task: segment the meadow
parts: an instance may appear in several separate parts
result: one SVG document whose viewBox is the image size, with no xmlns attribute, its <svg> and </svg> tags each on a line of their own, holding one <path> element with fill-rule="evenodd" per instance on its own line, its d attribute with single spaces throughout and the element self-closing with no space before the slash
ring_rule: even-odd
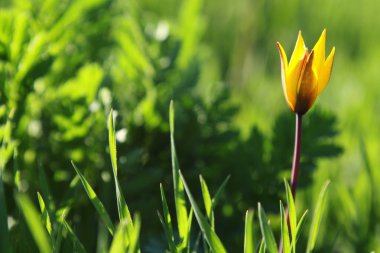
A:
<svg viewBox="0 0 380 253">
<path fill-rule="evenodd" d="M 0 252 L 277 252 L 282 239 L 285 252 L 380 252 L 380 199 L 379 195 L 380 139 L 379 97 L 380 21 L 378 17 L 379 2 L 371 0 L 356 1 L 350 0 L 283 1 L 277 0 L 161 0 L 0 0 Z M 296 199 L 292 198 L 290 187 L 294 141 L 295 115 L 287 105 L 281 82 L 281 63 L 276 42 L 280 42 L 289 59 L 300 30 L 310 51 L 325 28 L 327 32 L 326 57 L 334 46 L 336 51 L 330 81 L 303 118 L 302 150 Z"/>
</svg>

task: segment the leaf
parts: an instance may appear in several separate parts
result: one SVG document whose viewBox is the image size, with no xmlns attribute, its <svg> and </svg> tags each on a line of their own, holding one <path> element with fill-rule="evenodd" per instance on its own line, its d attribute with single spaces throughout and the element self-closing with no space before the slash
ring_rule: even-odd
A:
<svg viewBox="0 0 380 253">
<path fill-rule="evenodd" d="M 213 224 L 213 217 L 212 211 L 213 213 L 212 206 L 212 202 L 208 187 L 205 181 L 201 175 L 200 176 L 200 180 L 202 192 L 204 203 L 206 211 L 207 216 L 210 222 L 213 229 L 214 229 Z"/>
<path fill-rule="evenodd" d="M 134 218 L 135 223 L 132 231 L 129 231 L 128 236 L 129 234 L 129 239 L 130 243 L 128 253 L 138 253 L 139 251 L 139 237 L 141 225 L 141 220 L 139 216 L 140 215 L 135 215 Z M 128 225 L 127 228 L 128 230 Z"/>
<path fill-rule="evenodd" d="M 265 253 L 266 249 L 266 248 L 265 244 L 264 239 L 262 239 L 260 244 L 259 251 L 258 253 Z"/>
<path fill-rule="evenodd" d="M 76 235 L 73 231 L 70 225 L 66 222 L 65 218 L 63 218 L 63 224 L 65 227 L 69 235 L 69 236 L 73 242 L 74 246 L 74 247 L 78 253 L 85 253 L 87 252 L 82 244 Z"/>
<path fill-rule="evenodd" d="M 38 178 L 41 189 L 42 195 L 45 196 L 45 201 L 47 209 L 50 213 L 55 207 L 54 206 L 54 203 L 52 199 L 50 188 L 48 182 L 47 176 L 44 169 L 40 164 L 38 167 Z"/>
<path fill-rule="evenodd" d="M 90 200 L 104 224 L 107 228 L 111 235 L 113 235 L 115 230 L 114 226 L 109 215 L 104 206 L 97 196 L 95 192 L 84 176 L 76 166 L 73 161 L 71 161 L 72 165 L 74 168 L 79 177 L 86 192 Z"/>
<path fill-rule="evenodd" d="M 296 241 L 296 231 L 297 223 L 296 210 L 293 195 L 290 187 L 286 179 L 284 179 L 285 188 L 286 192 L 288 206 L 289 220 L 290 227 L 291 241 L 294 242 Z M 295 243 L 292 244 L 293 253 L 295 253 Z"/>
<path fill-rule="evenodd" d="M 297 242 L 301 234 L 301 232 L 305 223 L 307 215 L 308 215 L 308 210 L 306 210 L 300 219 L 297 225 L 296 232 L 296 242 Z"/>
<path fill-rule="evenodd" d="M 244 244 L 244 253 L 253 253 L 255 252 L 254 235 L 253 223 L 254 211 L 252 210 L 247 210 L 245 220 L 245 225 Z"/>
<path fill-rule="evenodd" d="M 162 198 L 163 211 L 164 217 L 160 217 L 162 216 L 158 213 L 160 220 L 164 228 L 166 237 L 169 245 L 170 252 L 177 252 L 177 250 L 174 241 L 174 236 L 172 226 L 171 218 L 168 207 L 164 191 L 162 185 L 163 184 L 160 184 L 161 200 Z"/>
<path fill-rule="evenodd" d="M 227 252 L 219 238 L 208 223 L 207 220 L 202 214 L 186 183 L 184 178 L 180 171 L 179 170 L 179 174 L 181 178 L 186 192 L 189 199 L 195 215 L 204 237 L 206 240 L 212 251 L 216 253 L 222 253 Z"/>
<path fill-rule="evenodd" d="M 51 223 L 50 216 L 46 208 L 45 202 L 44 201 L 42 197 L 38 191 L 37 193 L 38 199 L 42 216 L 42 219 L 48 232 L 51 238 L 52 236 L 52 227 Z"/>
<path fill-rule="evenodd" d="M 109 133 L 108 131 L 109 137 L 109 149 L 111 161 L 112 166 L 114 175 L 118 176 L 117 175 L 117 158 L 116 143 L 114 126 L 113 117 L 113 111 L 111 108 L 108 119 L 108 127 Z"/>
<path fill-rule="evenodd" d="M 323 213 L 326 200 L 327 192 L 328 187 L 331 181 L 327 181 L 322 188 L 321 192 L 320 192 L 313 217 L 312 224 L 310 230 L 308 243 L 307 248 L 307 253 L 311 252 L 314 248 L 319 228 Z"/>
<path fill-rule="evenodd" d="M 272 230 L 271 229 L 267 218 L 265 212 L 260 203 L 258 203 L 258 213 L 260 226 L 262 235 L 267 249 L 268 249 L 270 253 L 277 253 L 277 247 Z"/>
<path fill-rule="evenodd" d="M 10 246 L 9 243 L 9 233 L 8 229 L 7 212 L 6 203 L 3 185 L 2 176 L 2 170 L 0 167 L 0 207 L 1 205 L 0 212 L 0 251 L 6 253 L 11 252 Z"/>
<path fill-rule="evenodd" d="M 283 246 L 283 253 L 290 253 L 291 251 L 291 247 L 290 242 L 288 225 L 285 211 L 282 203 L 280 200 L 281 223 L 281 231 Z"/>
<path fill-rule="evenodd" d="M 182 182 L 179 178 L 179 163 L 177 157 L 174 138 L 174 104 L 172 100 L 170 103 L 169 115 L 170 135 L 171 149 L 172 169 L 173 179 L 175 204 L 177 217 L 178 229 L 181 240 L 184 240 L 188 233 L 187 229 L 188 225 L 186 203 L 184 188 Z"/>
<path fill-rule="evenodd" d="M 53 253 L 58 253 L 60 252 L 60 248 L 62 239 L 62 235 L 63 225 L 64 224 L 60 223 L 59 224 L 57 232 L 57 235 L 54 241 L 53 248 Z"/>
<path fill-rule="evenodd" d="M 126 250 L 126 248 L 129 243 L 127 236 L 126 227 L 126 222 L 121 222 L 118 226 L 115 234 L 112 241 L 109 251 L 110 253 L 114 253 L 125 252 Z M 128 241 L 128 243 L 125 242 Z"/>
<path fill-rule="evenodd" d="M 193 213 L 194 213 L 192 208 L 191 208 L 189 213 L 188 222 L 188 232 L 184 239 L 184 242 L 183 243 L 187 249 L 187 252 L 189 253 L 190 251 L 190 242 L 191 230 L 193 217 Z"/>
<path fill-rule="evenodd" d="M 219 200 L 219 199 L 225 188 L 231 176 L 229 174 L 218 189 L 213 198 L 212 199 L 212 209 L 213 211 L 216 205 Z"/>
<path fill-rule="evenodd" d="M 111 110 L 111 111 L 108 118 L 109 140 L 109 148 L 111 161 L 112 165 L 115 184 L 118 212 L 120 221 L 126 220 L 127 224 L 127 226 L 132 226 L 133 228 L 133 224 L 129 209 L 127 205 L 124 197 L 121 190 L 120 191 L 120 186 L 119 182 L 117 178 L 117 168 L 116 147 L 116 143 L 114 126 L 113 117 L 113 110 Z"/>
<path fill-rule="evenodd" d="M 21 211 L 35 241 L 40 252 L 43 253 L 49 253 L 53 251 L 51 247 L 49 238 L 42 224 L 37 211 L 28 197 L 24 194 L 18 193 L 15 197 L 17 203 Z"/>
</svg>

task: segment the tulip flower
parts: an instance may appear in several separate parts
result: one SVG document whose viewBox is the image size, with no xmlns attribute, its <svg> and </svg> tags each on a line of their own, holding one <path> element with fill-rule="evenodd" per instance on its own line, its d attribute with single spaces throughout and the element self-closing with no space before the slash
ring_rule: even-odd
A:
<svg viewBox="0 0 380 253">
<path fill-rule="evenodd" d="M 292 111 L 298 114 L 305 114 L 311 107 L 320 93 L 323 91 L 329 81 L 332 69 L 335 50 L 334 46 L 326 60 L 325 58 L 325 50 L 326 28 L 322 33 L 318 41 L 310 53 L 305 44 L 300 30 L 297 41 L 289 63 L 285 52 L 279 41 L 277 44 L 281 60 L 281 71 L 283 91 L 287 102 Z"/>
<path fill-rule="evenodd" d="M 283 91 L 288 105 L 293 112 L 296 113 L 295 138 L 291 178 L 290 184 L 293 197 L 295 199 L 298 178 L 301 153 L 302 121 L 302 116 L 311 108 L 319 94 L 323 91 L 329 81 L 332 69 L 335 51 L 335 46 L 325 60 L 325 52 L 326 28 L 322 33 L 318 41 L 314 47 L 310 52 L 305 45 L 301 32 L 299 32 L 297 41 L 293 52 L 289 62 L 283 48 L 279 42 L 276 43 L 279 51 L 281 62 L 281 74 Z M 283 248 L 281 240 L 279 251 L 281 253 Z M 286 214 L 289 225 L 289 214 L 287 209 Z"/>
</svg>

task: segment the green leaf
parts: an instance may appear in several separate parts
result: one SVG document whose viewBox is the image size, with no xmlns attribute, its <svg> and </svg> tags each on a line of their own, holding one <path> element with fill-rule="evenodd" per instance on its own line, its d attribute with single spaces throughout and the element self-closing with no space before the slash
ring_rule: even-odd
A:
<svg viewBox="0 0 380 253">
<path fill-rule="evenodd" d="M 87 194 L 91 202 L 95 208 L 98 214 L 112 236 L 114 233 L 115 229 L 109 215 L 104 206 L 97 196 L 95 192 L 84 176 L 76 166 L 72 160 L 71 162 L 73 167 L 78 175 Z"/>
<path fill-rule="evenodd" d="M 290 243 L 289 232 L 286 215 L 282 202 L 280 200 L 281 223 L 281 231 L 283 246 L 283 253 L 290 253 L 291 251 L 291 247 Z"/>
<path fill-rule="evenodd" d="M 284 179 L 285 188 L 286 192 L 288 207 L 289 219 L 290 227 L 291 241 L 294 242 L 296 241 L 296 231 L 297 223 L 296 210 L 293 195 L 291 191 L 291 189 L 286 179 Z M 293 243 L 292 246 L 293 253 L 295 253 L 295 243 Z"/>
<path fill-rule="evenodd" d="M 262 239 L 260 244 L 259 251 L 258 253 L 265 253 L 266 249 L 265 243 L 264 239 Z"/>
<path fill-rule="evenodd" d="M 38 191 L 37 193 L 38 199 L 41 212 L 42 216 L 42 219 L 47 230 L 50 236 L 51 238 L 52 236 L 52 227 L 51 223 L 50 216 L 46 208 L 45 202 L 44 201 L 42 197 Z"/>
<path fill-rule="evenodd" d="M 28 197 L 24 194 L 18 193 L 15 197 L 17 203 L 22 213 L 34 239 L 37 245 L 40 252 L 43 253 L 49 253 L 53 251 L 51 247 L 49 238 L 41 222 L 41 220 L 37 211 Z"/>
<path fill-rule="evenodd" d="M 218 203 L 219 199 L 225 188 L 231 176 L 229 174 L 218 189 L 213 198 L 212 199 L 212 210 L 214 210 L 217 203 Z"/>
<path fill-rule="evenodd" d="M 111 108 L 108 119 L 108 130 L 109 138 L 109 149 L 111 161 L 112 166 L 114 175 L 118 176 L 117 175 L 117 169 L 118 171 L 117 164 L 117 156 L 116 143 L 114 126 L 113 117 L 113 111 Z"/>
<path fill-rule="evenodd" d="M 314 248 L 319 228 L 323 213 L 326 200 L 327 192 L 328 187 L 331 181 L 327 181 L 324 185 L 319 195 L 315 211 L 313 217 L 312 224 L 310 230 L 308 243 L 307 248 L 307 253 L 311 252 Z"/>
<path fill-rule="evenodd" d="M 245 226 L 244 245 L 244 253 L 254 253 L 255 251 L 254 236 L 253 219 L 254 215 L 254 211 L 252 210 L 247 210 L 245 220 Z"/>
<path fill-rule="evenodd" d="M 7 211 L 5 197 L 3 185 L 2 176 L 2 170 L 0 167 L 0 207 L 1 205 L 0 212 L 0 251 L 5 253 L 10 252 L 11 252 L 9 241 L 8 221 L 7 220 Z"/>
<path fill-rule="evenodd" d="M 69 235 L 69 236 L 73 242 L 74 246 L 74 247 L 78 253 L 85 253 L 87 252 L 82 244 L 76 235 L 73 231 L 70 225 L 66 222 L 65 218 L 63 218 L 62 222 L 66 229 Z"/>
<path fill-rule="evenodd" d="M 110 253 L 114 253 L 125 252 L 128 244 L 129 244 L 129 240 L 127 237 L 126 227 L 126 222 L 121 222 L 118 226 L 115 234 L 110 247 L 109 251 Z"/>
<path fill-rule="evenodd" d="M 53 248 L 53 253 L 58 253 L 60 252 L 60 248 L 62 239 L 62 235 L 63 225 L 64 224 L 60 223 L 59 224 L 57 232 L 57 235 L 54 241 Z"/>
<path fill-rule="evenodd" d="M 164 191 L 162 185 L 163 184 L 160 184 L 161 200 L 162 198 L 163 211 L 164 217 L 160 217 L 162 216 L 158 213 L 160 220 L 164 228 L 166 237 L 169 245 L 170 252 L 177 252 L 177 249 L 174 242 L 174 236 L 172 226 L 171 218 L 167 204 L 167 203 Z"/>
<path fill-rule="evenodd" d="M 128 233 L 129 237 L 130 244 L 129 246 L 128 253 L 138 253 L 139 251 L 139 237 L 141 225 L 141 220 L 139 215 L 135 215 L 134 217 L 134 221 L 135 221 L 133 229 Z M 128 225 L 127 228 L 128 230 Z"/>
<path fill-rule="evenodd" d="M 120 221 L 126 220 L 127 224 L 127 226 L 132 226 L 133 228 L 133 223 L 128 206 L 127 205 L 124 197 L 121 190 L 120 191 L 120 186 L 119 182 L 117 178 L 117 168 L 116 143 L 114 126 L 113 117 L 113 112 L 111 109 L 111 111 L 108 118 L 109 140 L 109 149 L 111 161 L 113 169 L 113 173 L 114 177 L 116 193 L 118 212 Z"/>
<path fill-rule="evenodd" d="M 172 168 L 173 179 L 175 204 L 176 210 L 178 227 L 179 235 L 180 239 L 184 241 L 184 240 L 188 233 L 187 229 L 188 225 L 186 203 L 184 188 L 182 182 L 179 178 L 179 163 L 177 157 L 174 138 L 174 104 L 172 100 L 170 103 L 169 115 L 170 133 L 171 150 Z"/>
<path fill-rule="evenodd" d="M 213 229 L 214 229 L 213 222 L 213 216 L 212 211 L 213 213 L 212 206 L 212 202 L 208 187 L 205 181 L 201 175 L 200 176 L 200 180 L 202 192 L 204 203 L 206 211 L 207 216 L 210 222 Z"/>
<path fill-rule="evenodd" d="M 213 252 L 218 253 L 222 253 L 227 252 L 219 238 L 208 223 L 206 218 L 202 215 L 201 211 L 191 193 L 190 190 L 187 185 L 183 176 L 179 170 L 179 174 L 182 180 L 185 190 L 190 201 L 192 207 L 194 211 L 194 213 L 200 227 L 205 239 Z"/>
<path fill-rule="evenodd" d="M 306 219 L 306 218 L 308 214 L 308 210 L 307 209 L 301 217 L 297 225 L 296 234 L 296 242 L 297 242 L 301 234 L 301 232 L 304 226 Z"/>
<path fill-rule="evenodd" d="M 39 182 L 42 195 L 45 197 L 45 202 L 47 210 L 51 213 L 52 213 L 52 210 L 55 210 L 55 207 L 53 199 L 49 185 L 47 177 L 45 170 L 42 166 L 43 165 L 39 165 L 38 168 L 38 182 Z"/>
<path fill-rule="evenodd" d="M 277 247 L 272 230 L 271 229 L 267 218 L 265 212 L 260 203 L 258 203 L 258 213 L 260 226 L 262 235 L 267 249 L 268 249 L 270 253 L 277 253 Z"/>
<path fill-rule="evenodd" d="M 191 230 L 193 217 L 193 213 L 194 213 L 192 208 L 191 208 L 189 213 L 188 220 L 188 232 L 184 239 L 184 242 L 183 243 L 187 249 L 187 252 L 190 253 L 190 242 Z"/>
</svg>

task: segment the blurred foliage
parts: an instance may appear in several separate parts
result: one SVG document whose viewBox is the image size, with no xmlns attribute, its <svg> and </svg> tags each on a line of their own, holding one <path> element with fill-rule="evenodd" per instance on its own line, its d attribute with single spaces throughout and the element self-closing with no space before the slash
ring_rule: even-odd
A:
<svg viewBox="0 0 380 253">
<path fill-rule="evenodd" d="M 131 210 L 142 214 L 141 239 L 148 253 L 165 246 L 163 236 L 155 210 L 161 208 L 159 182 L 163 182 L 165 189 L 171 189 L 169 128 L 167 111 L 171 98 L 176 101 L 176 144 L 181 167 L 189 185 L 197 184 L 199 172 L 207 180 L 210 192 L 214 192 L 227 175 L 231 177 L 219 206 L 215 211 L 216 228 L 229 251 L 241 250 L 244 211 L 260 201 L 269 213 L 278 214 L 278 199 L 282 197 L 282 179 L 289 176 L 293 149 L 294 116 L 286 110 L 280 82 L 279 60 L 275 46 L 275 40 L 282 41 L 286 51 L 290 52 L 298 30 L 302 30 L 308 46 L 312 45 L 324 27 L 328 28 L 328 49 L 334 44 L 337 50 L 332 80 L 314 110 L 305 116 L 300 186 L 304 189 L 297 198 L 297 205 L 309 207 L 317 197 L 321 185 L 329 177 L 332 181 L 327 215 L 316 252 L 355 252 L 375 250 L 380 245 L 377 219 L 380 215 L 376 181 L 380 180 L 376 167 L 380 166 L 379 149 L 378 84 L 380 80 L 377 69 L 379 30 L 373 29 L 379 25 L 377 10 L 378 4 L 372 1 L 317 0 L 312 9 L 309 2 L 299 0 L 281 1 L 263 1 L 141 0 L 137 1 L 107 0 L 1 0 L 0 5 L 0 111 L 1 167 L 8 214 L 16 222 L 11 231 L 12 238 L 21 249 L 36 250 L 28 233 L 22 221 L 12 194 L 15 190 L 25 192 L 37 203 L 36 192 L 41 191 L 57 209 L 68 207 L 75 210 L 68 218 L 81 241 L 88 250 L 101 252 L 109 242 L 105 226 L 100 223 L 78 182 L 69 160 L 78 165 L 110 213 L 112 220 L 117 220 L 117 211 L 111 183 L 112 174 L 107 150 L 106 117 L 111 107 L 115 108 L 120 182 Z M 174 204 L 170 197 L 167 202 L 171 208 Z M 200 198 L 201 192 L 194 192 L 195 197 Z M 277 215 L 277 233 L 280 225 Z"/>
</svg>

